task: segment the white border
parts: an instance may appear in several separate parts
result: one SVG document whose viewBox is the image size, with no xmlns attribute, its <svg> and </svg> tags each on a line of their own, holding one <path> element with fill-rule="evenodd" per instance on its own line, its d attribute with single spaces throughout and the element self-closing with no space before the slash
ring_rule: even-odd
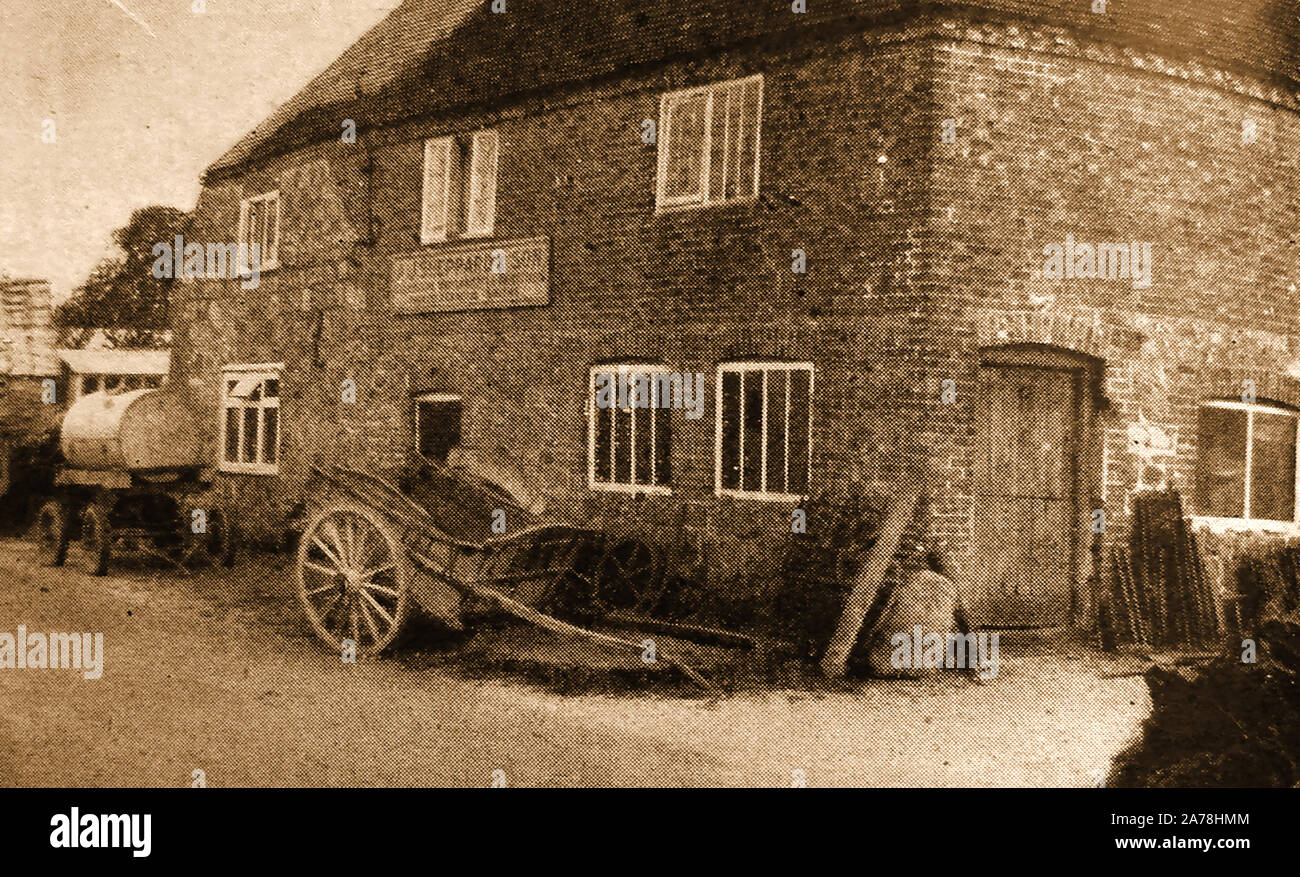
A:
<svg viewBox="0 0 1300 877">
<path fill-rule="evenodd" d="M 1248 403 L 1229 400 L 1209 400 L 1201 403 L 1200 408 L 1217 408 L 1243 411 L 1247 413 L 1244 485 L 1243 516 L 1233 517 L 1202 515 L 1190 516 L 1193 522 L 1216 531 L 1287 532 L 1300 526 L 1300 412 L 1265 403 Z M 1254 413 L 1264 413 L 1289 417 L 1294 421 L 1296 430 L 1295 443 L 1296 461 L 1293 512 L 1293 517 L 1291 521 L 1250 517 L 1254 421 Z M 1202 452 L 1198 439 L 1197 458 Z"/>
<path fill-rule="evenodd" d="M 248 219 L 250 206 L 253 202 L 274 200 L 276 207 L 276 234 L 274 247 L 266 248 L 270 252 L 262 252 L 257 272 L 262 273 L 279 268 L 278 250 L 282 231 L 282 203 L 279 190 L 277 189 L 242 199 L 241 204 L 237 244 L 245 245 L 248 228 Z M 239 268 L 243 277 L 253 272 L 246 260 Z M 245 247 L 242 255 L 251 256 L 251 247 Z M 263 249 L 259 240 L 259 249 Z"/>
<path fill-rule="evenodd" d="M 763 74 L 754 75 L 665 93 L 660 98 L 660 114 L 657 144 L 656 199 L 655 213 L 659 214 L 681 210 L 756 201 L 760 190 L 762 147 L 761 140 L 765 87 Z M 757 82 L 758 88 L 754 137 L 755 162 L 753 172 L 753 193 L 728 199 L 723 188 L 724 198 L 710 200 L 711 164 L 714 99 L 718 93 L 734 86 L 745 86 L 752 82 Z M 669 197 L 666 193 L 669 150 L 671 137 L 669 109 L 687 98 L 701 93 L 706 95 L 704 127 L 703 158 L 701 169 L 701 186 L 699 195 Z M 741 109 L 743 114 L 744 101 L 742 88 Z M 724 151 L 724 158 L 730 157 Z"/>
<path fill-rule="evenodd" d="M 607 363 L 591 366 L 589 372 L 587 390 L 588 448 L 587 485 L 589 489 L 604 492 L 657 495 L 672 495 L 671 485 L 606 482 L 600 482 L 595 479 L 596 412 L 595 397 L 595 381 L 598 374 L 617 374 L 621 377 L 627 374 L 668 374 L 672 372 L 665 366 L 660 364 Z M 616 417 L 611 416 L 611 477 L 614 477 Z M 635 477 L 636 455 L 636 434 L 631 432 L 632 438 L 630 457 L 633 478 Z M 655 455 L 651 453 L 651 480 L 655 477 Z M 664 412 L 670 417 L 671 408 L 664 408 Z"/>
<path fill-rule="evenodd" d="M 283 384 L 282 376 L 283 364 L 237 364 L 223 367 L 221 374 L 217 455 L 218 471 L 233 474 L 278 475 L 282 451 L 283 415 L 277 414 L 276 444 L 275 449 L 276 462 L 272 464 L 263 463 L 228 462 L 225 458 L 227 443 L 226 427 L 227 411 L 232 409 L 241 411 L 252 406 L 240 405 L 227 405 L 227 375 L 241 375 L 245 377 L 257 377 L 263 380 L 273 379 Z M 264 399 L 256 406 L 259 411 L 271 408 L 281 410 L 279 394 L 273 401 Z M 259 413 L 257 453 L 259 457 L 263 454 L 262 437 L 264 420 Z M 243 418 L 242 413 L 239 419 L 239 448 L 243 448 Z"/>
<path fill-rule="evenodd" d="M 766 436 L 767 422 L 767 373 L 784 371 L 788 374 L 796 370 L 809 372 L 808 427 L 808 471 L 807 482 L 810 489 L 812 482 L 812 463 L 814 447 L 814 433 L 815 365 L 810 362 L 795 362 L 756 360 L 723 362 L 717 366 L 717 384 L 715 392 L 715 495 L 766 501 L 801 501 L 809 494 L 772 493 L 765 490 L 753 491 L 722 487 L 722 458 L 723 374 L 730 372 L 762 371 L 763 375 L 763 429 Z M 742 486 L 744 465 L 743 382 L 742 376 L 740 407 L 741 422 L 739 431 L 740 443 L 739 458 L 742 470 Z M 789 452 L 788 448 L 789 428 L 789 386 L 787 383 L 786 406 L 786 449 L 785 460 L 788 483 Z M 761 483 L 766 486 L 766 441 L 761 451 Z"/>
</svg>

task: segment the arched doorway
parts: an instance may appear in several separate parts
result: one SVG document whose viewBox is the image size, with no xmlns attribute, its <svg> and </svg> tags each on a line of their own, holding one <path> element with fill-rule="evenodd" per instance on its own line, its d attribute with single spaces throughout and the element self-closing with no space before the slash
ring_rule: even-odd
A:
<svg viewBox="0 0 1300 877">
<path fill-rule="evenodd" d="M 1016 345 L 982 350 L 977 384 L 974 463 L 972 468 L 973 536 L 974 561 L 968 610 L 975 625 L 995 627 L 1036 627 L 1066 624 L 1077 617 L 1086 600 L 1081 579 L 1090 539 L 1091 497 L 1097 494 L 1100 472 L 1097 420 L 1101 365 L 1098 359 L 1043 345 Z"/>
</svg>

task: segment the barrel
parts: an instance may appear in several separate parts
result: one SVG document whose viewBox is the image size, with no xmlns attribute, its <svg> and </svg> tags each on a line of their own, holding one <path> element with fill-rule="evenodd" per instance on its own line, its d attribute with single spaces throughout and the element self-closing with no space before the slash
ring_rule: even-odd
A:
<svg viewBox="0 0 1300 877">
<path fill-rule="evenodd" d="M 193 401 L 183 394 L 156 389 L 144 389 L 120 394 L 95 393 L 83 397 L 70 407 L 62 422 L 61 445 L 66 466 L 76 469 L 150 471 L 196 467 L 208 464 L 205 451 L 214 428 L 197 415 Z"/>
</svg>

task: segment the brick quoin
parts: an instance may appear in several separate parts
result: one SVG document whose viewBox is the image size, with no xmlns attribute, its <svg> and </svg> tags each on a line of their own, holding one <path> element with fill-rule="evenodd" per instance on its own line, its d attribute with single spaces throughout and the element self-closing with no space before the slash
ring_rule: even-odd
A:
<svg viewBox="0 0 1300 877">
<path fill-rule="evenodd" d="M 821 3 L 798 23 L 788 5 L 714 2 L 679 36 L 659 3 L 645 3 L 645 24 L 577 22 L 572 47 L 545 64 L 518 32 L 494 48 L 490 21 L 475 14 L 454 35 L 484 59 L 477 92 L 459 78 L 442 93 L 419 79 L 345 103 L 334 97 L 254 136 L 207 172 L 190 239 L 232 241 L 243 197 L 278 189 L 282 201 L 281 264 L 250 291 L 229 280 L 185 283 L 177 299 L 173 369 L 216 409 L 223 364 L 284 362 L 280 474 L 222 476 L 253 536 L 278 540 L 303 496 L 310 466 L 338 462 L 378 471 L 400 467 L 414 442 L 411 393 L 438 388 L 464 398 L 463 442 L 509 453 L 554 511 L 664 540 L 688 508 L 702 510 L 720 587 L 738 575 L 769 574 L 796 504 L 714 496 L 715 367 L 734 358 L 814 362 L 814 488 L 850 479 L 893 479 L 917 468 L 929 473 L 933 535 L 963 565 L 973 567 L 975 434 L 980 367 L 995 350 L 1051 350 L 1088 364 L 1095 415 L 1080 441 L 1079 528 L 1100 506 L 1116 539 L 1137 477 L 1125 430 L 1139 415 L 1181 437 L 1168 476 L 1190 500 L 1200 402 L 1240 395 L 1242 379 L 1256 380 L 1260 398 L 1300 406 L 1300 385 L 1288 375 L 1297 356 L 1296 237 L 1300 230 L 1300 87 L 1295 78 L 1300 27 L 1282 3 L 1205 4 L 1112 0 L 1100 16 L 1085 2 Z M 392 311 L 390 266 L 394 255 L 419 251 L 423 139 L 491 127 L 500 135 L 495 241 L 544 236 L 551 240 L 549 305 L 404 316 Z M 665 91 L 760 73 L 765 77 L 758 201 L 655 215 L 656 149 L 639 138 Z M 674 412 L 672 495 L 632 497 L 587 489 L 586 389 L 592 364 L 646 359 L 708 378 L 706 417 L 691 421 Z M 1043 246 L 1071 235 L 1079 242 L 1151 242 L 1155 272 L 1149 290 L 1118 280 L 1053 280 L 1043 277 Z M 1081 537 L 1070 621 L 1085 624 L 1094 610 L 1087 536 Z M 519 1 L 510 18 L 563 33 L 565 12 Z M 339 142 L 339 119 L 359 120 L 357 144 Z M 791 250 L 807 251 L 807 276 L 790 272 Z M 357 404 L 340 402 L 342 380 L 356 380 Z M 511 86 L 510 65 L 532 76 L 531 87 Z M 629 47 L 593 33 L 640 34 Z M 942 381 L 955 381 L 956 403 L 940 401 Z M 944 119 L 956 121 L 956 142 L 940 141 Z M 1244 119 L 1256 121 L 1257 141 L 1242 143 Z M 523 54 L 497 59 L 506 44 Z"/>
</svg>

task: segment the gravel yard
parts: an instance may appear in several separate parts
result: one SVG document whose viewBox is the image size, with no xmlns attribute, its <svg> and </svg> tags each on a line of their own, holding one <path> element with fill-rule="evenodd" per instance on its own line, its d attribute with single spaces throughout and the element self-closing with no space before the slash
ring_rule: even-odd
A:
<svg viewBox="0 0 1300 877">
<path fill-rule="evenodd" d="M 849 686 L 749 687 L 719 698 L 694 697 L 688 690 L 567 695 L 512 674 L 466 674 L 454 647 L 416 641 L 381 660 L 346 665 L 317 644 L 293 599 L 287 558 L 257 555 L 232 569 L 185 573 L 123 559 L 105 579 L 33 565 L 31 545 L 16 539 L 0 541 L 0 631 L 103 632 L 106 657 L 102 679 L 88 680 L 72 670 L 0 669 L 0 784 L 11 786 L 188 786 L 199 769 L 210 786 L 487 786 L 500 770 L 510 786 L 558 785 L 787 786 L 801 780 L 809 786 L 1089 786 L 1101 780 L 1114 754 L 1132 740 L 1151 705 L 1141 677 L 1100 678 L 1104 664 L 1082 647 L 1005 647 L 997 679 L 981 685 L 955 675 L 929 681 L 860 680 Z"/>
</svg>

